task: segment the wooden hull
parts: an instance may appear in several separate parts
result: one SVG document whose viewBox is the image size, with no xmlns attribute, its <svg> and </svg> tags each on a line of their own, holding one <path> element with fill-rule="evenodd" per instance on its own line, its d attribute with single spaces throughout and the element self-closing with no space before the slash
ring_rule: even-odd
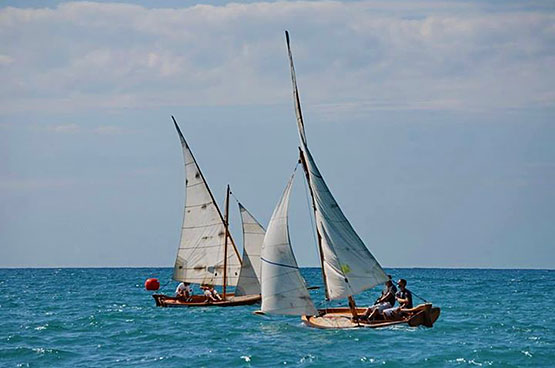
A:
<svg viewBox="0 0 555 368">
<path fill-rule="evenodd" d="M 434 322 L 439 318 L 440 312 L 440 307 L 434 307 L 430 304 L 423 304 L 416 307 L 417 311 L 404 314 L 400 319 L 394 320 L 387 320 L 365 321 L 356 322 L 352 320 L 352 315 L 349 308 L 337 308 L 321 310 L 318 316 L 302 316 L 303 322 L 309 327 L 325 329 L 342 329 L 365 328 L 378 328 L 391 326 L 395 325 L 406 324 L 412 327 L 423 326 L 428 327 L 432 327 Z M 363 315 L 366 309 L 362 308 L 357 308 L 358 315 Z"/>
<path fill-rule="evenodd" d="M 228 294 L 225 300 L 214 302 L 206 302 L 206 298 L 201 295 L 194 295 L 187 300 L 171 296 L 159 294 L 154 294 L 153 297 L 156 301 L 156 305 L 160 307 L 226 307 L 256 304 L 260 302 L 262 296 L 258 295 L 235 296 L 234 294 Z"/>
</svg>

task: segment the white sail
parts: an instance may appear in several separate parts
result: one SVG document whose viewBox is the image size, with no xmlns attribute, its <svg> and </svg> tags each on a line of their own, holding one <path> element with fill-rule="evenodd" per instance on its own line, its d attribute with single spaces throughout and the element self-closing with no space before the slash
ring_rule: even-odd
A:
<svg viewBox="0 0 555 368">
<path fill-rule="evenodd" d="M 186 176 L 185 184 L 186 188 L 186 197 L 180 243 L 177 254 L 173 276 L 173 280 L 199 284 L 223 285 L 224 249 L 224 242 L 226 233 L 224 220 L 197 164 L 174 118 L 174 123 L 182 144 Z M 237 284 L 241 263 L 230 235 L 228 241 L 227 264 L 227 285 L 233 286 Z"/>
<path fill-rule="evenodd" d="M 326 294 L 329 299 L 341 299 L 354 295 L 387 281 L 388 279 L 383 269 L 366 247 L 345 216 L 329 190 L 309 151 L 307 146 L 293 61 L 288 34 L 286 30 L 286 39 L 291 70 L 295 108 L 302 152 L 308 174 L 308 180 L 314 202 L 317 231 L 321 240 L 320 250 L 323 258 L 323 272 L 326 282 Z"/>
<path fill-rule="evenodd" d="M 293 178 L 292 176 L 280 200 L 273 213 L 267 229 L 262 248 L 262 280 L 261 284 L 262 290 L 262 301 L 261 308 L 262 312 L 272 314 L 297 315 L 315 315 L 317 312 L 301 275 L 290 244 L 287 213 L 290 193 Z"/>
<path fill-rule="evenodd" d="M 242 265 L 235 292 L 236 296 L 249 295 L 256 295 L 261 293 L 260 285 L 261 275 L 261 266 L 260 255 L 265 234 L 265 230 L 248 211 L 239 202 L 239 207 L 241 215 L 243 232 L 243 254 Z"/>
<path fill-rule="evenodd" d="M 324 273 L 326 278 L 327 292 L 329 299 L 340 299 L 355 295 L 365 290 L 386 282 L 388 278 L 381 266 L 367 248 L 344 215 L 328 188 L 313 159 L 308 148 L 304 146 L 303 151 L 308 168 L 310 185 L 313 195 L 316 209 L 315 214 L 318 233 L 321 237 L 321 249 L 323 253 Z"/>
</svg>

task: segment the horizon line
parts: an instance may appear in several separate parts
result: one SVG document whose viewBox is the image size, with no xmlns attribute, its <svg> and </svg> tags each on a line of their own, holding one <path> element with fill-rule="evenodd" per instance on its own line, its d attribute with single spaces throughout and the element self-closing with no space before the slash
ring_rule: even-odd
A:
<svg viewBox="0 0 555 368">
<path fill-rule="evenodd" d="M 136 269 L 159 268 L 164 268 L 171 269 L 174 267 L 168 266 L 60 266 L 31 266 L 25 267 L 16 266 L 10 267 L 0 266 L 0 270 L 17 270 L 34 269 L 38 270 L 42 269 L 46 270 L 51 269 Z M 515 267 L 478 267 L 474 266 L 452 267 L 427 267 L 417 266 L 409 267 L 403 266 L 393 267 L 387 266 L 383 269 L 427 269 L 434 270 L 432 269 L 451 270 L 518 270 L 541 271 L 555 271 L 555 268 L 544 268 L 522 267 L 521 268 Z M 302 269 L 307 268 L 307 269 L 314 268 L 322 268 L 319 266 L 298 266 Z"/>
</svg>

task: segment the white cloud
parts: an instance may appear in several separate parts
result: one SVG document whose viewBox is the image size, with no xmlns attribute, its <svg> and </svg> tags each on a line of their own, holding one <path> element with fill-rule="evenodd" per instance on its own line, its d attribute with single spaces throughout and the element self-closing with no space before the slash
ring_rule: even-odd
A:
<svg viewBox="0 0 555 368">
<path fill-rule="evenodd" d="M 53 9 L 27 9 L 5 8 L 0 10 L 0 39 L 5 55 L 0 55 L 0 111 L 109 109 L 174 105 L 230 105 L 290 103 L 290 89 L 283 35 L 284 28 L 291 31 L 301 92 L 305 106 L 323 114 L 353 111 L 363 114 L 374 109 L 488 109 L 553 106 L 555 75 L 552 71 L 555 60 L 555 16 L 552 12 L 517 9 L 510 5 L 497 4 L 493 11 L 472 3 L 416 2 L 396 3 L 382 2 L 289 1 L 267 3 L 229 4 L 222 6 L 198 5 L 180 9 L 149 9 L 138 5 L 85 2 L 64 3 Z"/>
<path fill-rule="evenodd" d="M 69 134 L 79 133 L 90 134 L 90 133 L 100 135 L 116 135 L 124 133 L 126 130 L 119 126 L 113 125 L 101 125 L 94 127 L 83 127 L 77 124 L 73 123 L 69 123 L 67 124 L 61 124 L 49 125 L 45 127 L 41 127 L 40 125 L 35 126 L 34 129 L 42 130 L 45 129 L 50 132 L 56 133 Z"/>
<path fill-rule="evenodd" d="M 116 126 L 110 126 L 104 125 L 106 126 L 100 126 L 93 129 L 92 132 L 97 134 L 104 135 L 114 135 L 121 134 L 125 131 L 120 127 Z"/>
<path fill-rule="evenodd" d="M 52 132 L 59 133 L 74 133 L 79 132 L 80 128 L 77 124 L 71 123 L 67 124 L 52 125 L 47 127 L 48 130 Z"/>
<path fill-rule="evenodd" d="M 8 65 L 13 63 L 14 59 L 9 56 L 1 54 L 0 55 L 0 66 L 4 65 Z"/>
<path fill-rule="evenodd" d="M 7 192 L 19 192 L 40 190 L 47 189 L 55 189 L 71 187 L 77 183 L 75 179 L 47 178 L 32 178 L 10 177 L 0 177 L 0 190 Z"/>
</svg>

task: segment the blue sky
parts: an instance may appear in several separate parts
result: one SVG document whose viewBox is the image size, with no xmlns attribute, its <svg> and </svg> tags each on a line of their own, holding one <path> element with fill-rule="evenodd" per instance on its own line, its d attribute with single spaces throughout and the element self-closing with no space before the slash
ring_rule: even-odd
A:
<svg viewBox="0 0 555 368">
<path fill-rule="evenodd" d="M 385 267 L 555 267 L 555 72 L 555 15 L 553 2 L 414 2 L 349 1 L 206 3 L 166 1 L 143 3 L 5 1 L 0 10 L 0 267 L 123 266 L 172 266 L 177 248 L 184 196 L 182 155 L 169 115 L 175 115 L 217 198 L 223 198 L 226 183 L 230 183 L 234 192 L 260 221 L 266 224 L 296 161 L 297 139 L 283 29 L 290 30 L 310 147 L 336 198 L 371 251 Z M 318 264 L 302 180 L 299 175 L 291 200 L 291 233 L 299 264 L 309 266 Z M 239 240 L 238 216 L 235 210 L 233 230 Z"/>
</svg>

